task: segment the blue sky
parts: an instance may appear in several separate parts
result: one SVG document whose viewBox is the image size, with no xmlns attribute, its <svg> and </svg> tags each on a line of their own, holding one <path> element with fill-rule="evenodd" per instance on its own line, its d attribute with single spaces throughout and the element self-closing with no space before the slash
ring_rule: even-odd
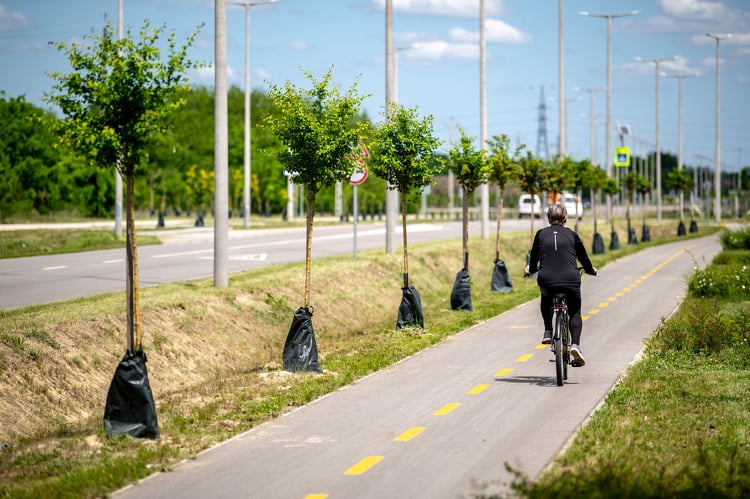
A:
<svg viewBox="0 0 750 499">
<path fill-rule="evenodd" d="M 564 0 L 564 90 L 567 107 L 568 153 L 576 158 L 591 157 L 589 98 L 593 97 L 596 123 L 596 162 L 604 163 L 606 103 L 606 20 L 579 15 L 581 11 L 610 14 L 640 10 L 640 14 L 612 21 L 612 125 L 628 124 L 632 134 L 626 141 L 634 151 L 653 151 L 656 140 L 655 64 L 638 60 L 670 58 L 659 66 L 668 75 L 684 74 L 697 75 L 683 79 L 683 132 L 685 164 L 713 167 L 715 142 L 716 43 L 704 33 L 733 34 L 721 43 L 721 155 L 723 171 L 736 171 L 739 164 L 750 165 L 750 0 Z M 251 8 L 251 87 L 262 88 L 289 80 L 307 86 L 302 69 L 320 77 L 332 65 L 335 81 L 345 90 L 357 79 L 359 92 L 368 96 L 363 106 L 373 120 L 381 120 L 385 99 L 385 0 L 281 0 L 277 3 Z M 479 0 L 394 0 L 394 45 L 398 50 L 398 102 L 434 117 L 435 130 L 448 150 L 459 126 L 478 139 L 480 126 L 478 21 Z M 488 136 L 504 133 L 537 153 L 540 95 L 543 87 L 546 107 L 546 135 L 550 153 L 558 151 L 558 0 L 486 0 Z M 117 0 L 0 0 L 0 88 L 10 97 L 25 95 L 28 101 L 44 106 L 40 97 L 52 86 L 46 72 L 69 69 L 66 59 L 47 44 L 48 40 L 72 41 L 101 28 L 106 19 L 117 21 Z M 191 59 L 213 62 L 214 8 L 212 0 L 124 0 L 124 26 L 136 32 L 147 17 L 154 24 L 164 23 L 182 39 L 199 24 L 206 23 L 190 55 Z M 678 79 L 663 76 L 659 78 L 661 150 L 678 154 Z M 245 15 L 243 7 L 227 6 L 229 84 L 244 86 Z M 212 68 L 190 74 L 194 85 L 213 85 Z"/>
</svg>

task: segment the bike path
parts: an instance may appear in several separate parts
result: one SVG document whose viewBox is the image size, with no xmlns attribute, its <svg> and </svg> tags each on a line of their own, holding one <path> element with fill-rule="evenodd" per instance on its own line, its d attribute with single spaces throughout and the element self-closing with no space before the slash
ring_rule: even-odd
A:
<svg viewBox="0 0 750 499">
<path fill-rule="evenodd" d="M 502 489 L 513 479 L 505 470 L 505 463 L 534 478 L 560 453 L 642 349 L 644 339 L 676 308 L 686 291 L 686 278 L 696 266 L 705 266 L 720 249 L 717 235 L 650 248 L 620 259 L 600 270 L 599 277 L 583 277 L 583 313 L 585 317 L 582 344 L 587 366 L 569 369 L 569 378 L 563 387 L 557 387 L 549 347 L 540 345 L 542 327 L 537 298 L 290 413 L 206 451 L 168 472 L 158 473 L 113 495 L 117 498 L 298 498 L 313 499 L 406 497 L 413 498 L 445 498 L 468 497 L 481 490 L 488 494 Z"/>
</svg>

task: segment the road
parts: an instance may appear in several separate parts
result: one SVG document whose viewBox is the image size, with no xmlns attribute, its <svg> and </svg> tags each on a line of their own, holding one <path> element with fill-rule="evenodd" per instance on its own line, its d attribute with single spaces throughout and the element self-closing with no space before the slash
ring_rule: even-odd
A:
<svg viewBox="0 0 750 499">
<path fill-rule="evenodd" d="M 8 259 L 0 259 L 0 310 L 125 290 L 125 249 Z M 163 244 L 138 247 L 139 286 L 144 287 L 171 282 L 205 278 L 213 276 L 213 228 L 148 232 L 162 238 Z M 228 272 L 232 273 L 273 264 L 305 260 L 305 227 L 294 227 L 282 229 L 233 230 L 229 232 Z M 313 233 L 313 257 L 354 254 L 354 228 L 349 224 L 315 227 Z M 461 224 L 457 222 L 409 224 L 407 235 L 410 243 L 461 238 Z M 359 223 L 357 233 L 357 250 L 385 248 L 385 227 L 383 223 Z M 528 219 L 504 221 L 503 231 L 529 230 Z M 479 234 L 479 222 L 470 222 L 470 235 Z M 402 244 L 400 224 L 396 233 L 396 245 Z M 537 221 L 534 226 L 538 227 L 542 224 Z"/>
<path fill-rule="evenodd" d="M 641 351 L 644 339 L 677 307 L 686 290 L 686 276 L 721 251 L 717 235 L 653 247 L 608 264 L 596 278 L 584 277 L 583 290 L 584 329 L 582 347 L 588 363 L 582 368 L 571 369 L 565 386 L 557 387 L 549 348 L 539 344 L 542 329 L 537 300 L 522 305 L 305 406 L 206 451 L 168 472 L 158 473 L 113 495 L 118 499 L 153 498 L 249 498 L 320 499 L 445 498 L 468 497 L 479 491 L 472 483 L 489 484 L 486 493 L 500 490 L 512 479 L 504 469 L 505 463 L 534 478 L 559 454 Z"/>
</svg>

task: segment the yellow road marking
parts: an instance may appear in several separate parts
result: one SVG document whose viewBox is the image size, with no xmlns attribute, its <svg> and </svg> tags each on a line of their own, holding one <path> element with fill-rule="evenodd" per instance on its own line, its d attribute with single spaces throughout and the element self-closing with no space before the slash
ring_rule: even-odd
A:
<svg viewBox="0 0 750 499">
<path fill-rule="evenodd" d="M 394 441 L 408 441 L 414 438 L 424 431 L 427 427 L 413 427 L 394 438 Z"/>
<path fill-rule="evenodd" d="M 610 297 L 606 300 L 609 302 L 614 302 L 618 299 L 615 297 Z"/>
<path fill-rule="evenodd" d="M 535 346 L 535 349 L 543 349 L 549 347 L 547 346 L 549 345 L 540 343 Z"/>
<path fill-rule="evenodd" d="M 582 315 L 582 320 L 585 321 L 589 319 L 589 316 L 587 315 Z"/>
<path fill-rule="evenodd" d="M 495 377 L 502 377 L 506 376 L 512 372 L 513 370 L 513 368 L 505 368 L 495 373 Z"/>
<path fill-rule="evenodd" d="M 329 497 L 329 495 L 327 494 L 308 494 L 302 499 L 325 499 Z"/>
<path fill-rule="evenodd" d="M 511 325 L 510 328 L 513 329 L 527 329 L 537 327 L 533 325 Z"/>
<path fill-rule="evenodd" d="M 624 293 L 623 292 L 620 292 L 616 293 L 617 298 L 618 297 L 620 297 L 624 296 Z"/>
<path fill-rule="evenodd" d="M 433 413 L 433 415 L 446 415 L 450 413 L 461 406 L 463 404 L 459 403 L 449 403 L 451 404 L 447 404 Z"/>
<path fill-rule="evenodd" d="M 486 389 L 491 385 L 488 384 L 479 384 L 467 392 L 467 394 L 471 395 L 478 394 L 485 390 Z"/>
<path fill-rule="evenodd" d="M 609 304 L 610 303 L 604 302 L 597 305 L 601 308 L 606 308 Z"/>
<path fill-rule="evenodd" d="M 364 473 L 384 459 L 384 456 L 368 456 L 344 472 L 345 475 L 359 475 Z"/>
<path fill-rule="evenodd" d="M 601 311 L 597 309 L 593 309 L 589 311 L 589 314 L 594 315 L 600 312 Z"/>
<path fill-rule="evenodd" d="M 533 357 L 533 354 L 524 354 L 516 359 L 516 362 L 525 362 L 529 360 L 529 359 Z"/>
</svg>

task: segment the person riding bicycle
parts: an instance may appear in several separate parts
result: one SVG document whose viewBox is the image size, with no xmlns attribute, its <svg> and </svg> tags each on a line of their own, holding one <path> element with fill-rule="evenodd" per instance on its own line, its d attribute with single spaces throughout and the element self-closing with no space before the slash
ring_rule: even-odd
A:
<svg viewBox="0 0 750 499">
<path fill-rule="evenodd" d="M 528 264 L 523 271 L 526 276 L 536 273 L 541 294 L 541 303 L 540 307 L 544 325 L 543 344 L 550 344 L 552 337 L 552 308 L 554 294 L 565 293 L 570 320 L 570 330 L 572 341 L 570 352 L 573 358 L 571 366 L 580 367 L 586 364 L 580 348 L 582 328 L 581 307 L 581 276 L 577 264 L 578 259 L 587 274 L 596 275 L 597 269 L 593 266 L 583 243 L 578 234 L 564 226 L 567 221 L 567 210 L 563 204 L 556 203 L 549 206 L 547 213 L 550 225 L 539 230 L 535 235 Z"/>
</svg>

